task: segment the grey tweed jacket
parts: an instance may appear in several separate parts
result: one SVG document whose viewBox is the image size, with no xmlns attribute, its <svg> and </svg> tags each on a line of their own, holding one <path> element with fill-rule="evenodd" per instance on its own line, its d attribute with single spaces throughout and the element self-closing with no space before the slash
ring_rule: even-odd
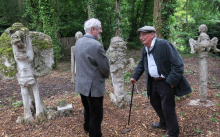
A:
<svg viewBox="0 0 220 137">
<path fill-rule="evenodd" d="M 105 92 L 106 94 L 105 87 L 105 78 L 108 78 L 110 74 L 110 69 L 109 60 L 106 55 L 103 46 L 96 40 L 91 36 L 87 34 L 86 34 L 76 42 L 75 47 L 74 53 L 76 62 L 76 78 L 75 91 L 85 96 L 89 96 L 90 90 L 91 92 L 91 97 L 99 97 L 104 96 Z"/>
</svg>

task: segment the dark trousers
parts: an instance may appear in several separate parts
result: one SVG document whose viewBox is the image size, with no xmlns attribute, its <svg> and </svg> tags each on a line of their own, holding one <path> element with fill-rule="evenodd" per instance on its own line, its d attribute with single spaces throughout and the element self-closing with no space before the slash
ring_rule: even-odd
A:
<svg viewBox="0 0 220 137">
<path fill-rule="evenodd" d="M 102 136 L 101 129 L 101 124 L 103 117 L 103 96 L 101 97 L 91 97 L 91 93 L 88 97 L 81 94 L 80 93 L 81 97 L 82 103 L 84 107 L 84 129 L 85 131 L 89 131 L 89 136 L 92 137 L 100 137 Z"/>
<path fill-rule="evenodd" d="M 150 95 L 150 102 L 152 106 L 155 110 L 160 119 L 160 123 L 166 125 L 169 137 L 178 137 L 179 135 L 179 128 L 176 114 L 175 109 L 175 100 L 174 90 L 165 80 L 157 81 L 156 81 L 152 79 L 151 88 L 152 89 Z"/>
</svg>

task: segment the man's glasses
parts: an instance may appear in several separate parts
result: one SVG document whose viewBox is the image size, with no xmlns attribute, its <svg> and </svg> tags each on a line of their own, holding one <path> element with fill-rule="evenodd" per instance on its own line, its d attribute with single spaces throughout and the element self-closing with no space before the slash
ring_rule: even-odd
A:
<svg viewBox="0 0 220 137">
<path fill-rule="evenodd" d="M 98 31 L 98 29 L 102 30 L 102 27 L 93 27 L 96 28 Z"/>
<path fill-rule="evenodd" d="M 150 32 L 144 32 L 140 33 L 140 37 L 139 35 L 140 38 L 145 36 L 146 35 L 152 33 Z"/>
</svg>

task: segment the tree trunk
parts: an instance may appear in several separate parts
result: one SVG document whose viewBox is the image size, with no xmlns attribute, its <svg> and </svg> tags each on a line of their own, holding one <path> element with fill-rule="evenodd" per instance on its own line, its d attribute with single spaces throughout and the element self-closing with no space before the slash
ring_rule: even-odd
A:
<svg viewBox="0 0 220 137">
<path fill-rule="evenodd" d="M 133 0 L 131 6 L 132 4 L 131 10 L 132 8 L 130 18 L 130 25 L 131 23 L 130 27 L 131 27 L 129 34 L 128 41 L 130 42 L 134 41 L 134 39 L 137 35 L 137 34 L 133 32 L 136 32 L 137 28 L 137 25 L 139 27 L 137 24 L 137 16 L 135 16 L 135 4 L 136 0 Z"/>
<path fill-rule="evenodd" d="M 60 12 L 59 5 L 59 0 L 56 0 L 57 12 L 59 13 Z M 57 42 L 58 40 L 59 32 L 57 28 L 56 30 L 58 31 L 56 31 L 57 35 Z M 59 24 L 60 16 L 58 20 L 57 19 L 57 24 Z M 59 15 L 59 14 L 58 13 L 58 15 Z"/>
<path fill-rule="evenodd" d="M 117 27 L 115 35 L 116 36 L 120 37 L 120 11 L 119 4 L 119 0 L 115 0 L 115 6 L 117 17 Z"/>
<path fill-rule="evenodd" d="M 154 0 L 154 26 L 156 30 L 156 34 L 158 38 L 163 38 L 163 36 L 161 32 L 162 27 L 161 23 L 162 23 L 161 11 L 163 6 L 163 0 Z"/>
<path fill-rule="evenodd" d="M 19 13 L 22 14 L 23 14 L 22 11 L 22 6 L 23 8 L 22 4 L 22 0 L 18 0 Z M 23 18 L 21 16 L 20 22 L 23 23 Z"/>
<path fill-rule="evenodd" d="M 92 3 L 94 2 L 92 0 L 88 0 L 87 6 L 88 10 L 88 19 L 93 18 L 95 16 Z"/>
<path fill-rule="evenodd" d="M 87 6 L 88 8 L 88 19 L 96 17 L 95 16 L 94 10 L 93 7 L 93 3 L 92 5 L 93 1 L 92 0 L 88 0 Z M 100 35 L 100 39 L 98 41 L 103 45 L 101 34 Z"/>
<path fill-rule="evenodd" d="M 188 19 L 188 0 L 186 0 L 186 20 L 187 24 L 188 32 L 190 32 L 190 29 Z"/>
</svg>

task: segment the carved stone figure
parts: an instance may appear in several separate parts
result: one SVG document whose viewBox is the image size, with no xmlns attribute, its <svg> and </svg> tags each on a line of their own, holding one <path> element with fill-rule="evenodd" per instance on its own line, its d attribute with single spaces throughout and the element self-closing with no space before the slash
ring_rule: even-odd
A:
<svg viewBox="0 0 220 137">
<path fill-rule="evenodd" d="M 73 82 L 74 84 L 75 80 L 75 64 L 74 51 L 74 47 L 76 46 L 72 46 L 71 49 L 71 73 L 72 75 L 71 82 Z M 83 36 L 83 33 L 80 31 L 79 31 L 75 33 L 75 37 L 76 41 L 80 38 L 84 37 Z"/>
<path fill-rule="evenodd" d="M 193 52 L 195 48 L 198 52 L 198 53 L 205 52 L 207 51 L 208 53 L 211 49 L 215 52 L 219 52 L 220 50 L 218 49 L 217 49 L 216 45 L 217 47 L 218 38 L 215 37 L 210 40 L 210 38 L 206 33 L 208 30 L 207 26 L 204 24 L 203 24 L 199 26 L 199 32 L 200 34 L 197 41 L 195 41 L 195 40 L 191 38 L 192 39 L 189 39 L 190 46 L 191 48 L 191 52 L 189 53 L 195 53 Z"/>
<path fill-rule="evenodd" d="M 9 28 L 5 31 L 4 36 L 7 37 L 8 35 L 11 39 L 2 38 L 6 41 L 10 40 L 12 45 L 13 52 L 13 56 L 10 56 L 10 53 L 6 54 L 0 54 L 0 66 L 6 70 L 0 70 L 4 78 L 13 77 L 12 73 L 13 74 L 18 73 L 17 74 L 17 79 L 20 86 L 24 109 L 24 117 L 20 117 L 17 119 L 17 123 L 21 123 L 23 122 L 28 123 L 33 121 L 35 116 L 39 119 L 46 118 L 46 108 L 43 102 L 40 97 L 38 85 L 36 77 L 45 75 L 51 72 L 53 63 L 54 65 L 53 56 L 53 47 L 51 38 L 47 35 L 37 32 L 29 32 L 28 28 L 23 27 L 22 23 L 15 23 Z M 7 42 L 5 42 L 6 45 L 0 45 L 3 50 L 8 50 L 11 48 L 7 47 Z M 12 69 L 10 68 L 17 68 L 17 71 L 15 73 L 12 71 L 9 73 L 5 73 Z M 14 57 L 15 63 L 11 61 Z"/>
<path fill-rule="evenodd" d="M 114 94 L 112 93 L 110 93 L 110 97 L 112 102 L 116 104 L 117 106 L 122 107 L 127 104 L 129 104 L 131 98 L 129 94 L 128 96 L 127 94 L 124 90 L 124 74 L 126 66 L 130 63 L 131 63 L 131 70 L 134 70 L 136 66 L 135 65 L 133 58 L 127 59 L 126 58 L 126 52 L 127 48 L 125 43 L 123 39 L 120 37 L 114 37 L 111 39 L 111 43 L 108 50 L 107 51 L 107 55 L 109 59 L 110 63 L 110 70 L 112 79 L 112 83 L 114 88 Z"/>
<path fill-rule="evenodd" d="M 191 54 L 195 53 L 194 46 L 196 42 L 194 39 L 190 38 L 189 41 L 190 46 L 191 50 L 190 53 L 193 53 Z"/>
<path fill-rule="evenodd" d="M 77 31 L 79 32 L 76 32 L 75 37 L 76 41 L 80 38 L 84 37 L 83 36 L 83 33 L 81 31 Z"/>
<path fill-rule="evenodd" d="M 215 37 L 210 40 L 209 36 L 206 33 L 208 30 L 207 26 L 204 24 L 203 24 L 199 26 L 199 31 L 200 35 L 199 35 L 198 39 L 194 45 L 191 49 L 192 52 L 192 48 L 195 48 L 199 54 L 200 60 L 200 88 L 199 86 L 200 94 L 200 101 L 205 102 L 207 99 L 207 79 L 208 73 L 207 66 L 207 62 L 206 58 L 208 57 L 208 53 L 212 48 L 214 52 L 220 52 L 220 50 L 215 46 L 217 46 L 218 38 Z"/>
</svg>

